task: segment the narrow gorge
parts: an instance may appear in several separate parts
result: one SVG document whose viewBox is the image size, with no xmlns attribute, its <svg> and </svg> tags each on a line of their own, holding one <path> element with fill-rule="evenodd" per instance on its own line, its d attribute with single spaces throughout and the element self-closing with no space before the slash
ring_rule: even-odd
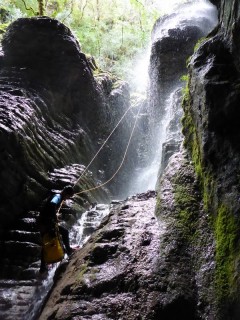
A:
<svg viewBox="0 0 240 320">
<path fill-rule="evenodd" d="M 148 57 L 148 75 L 141 69 L 135 77 L 148 79 L 145 92 L 132 92 L 133 88 L 128 82 L 100 69 L 94 58 L 85 54 L 70 29 L 60 22 L 48 17 L 20 18 L 10 24 L 3 37 L 0 59 L 0 156 L 1 176 L 0 227 L 0 319 L 9 320 L 71 320 L 135 320 L 140 319 L 183 320 L 238 320 L 240 316 L 239 303 L 240 279 L 238 273 L 240 266 L 239 231 L 240 156 L 238 114 L 239 106 L 240 0 L 193 0 L 180 4 L 176 10 L 157 19 L 153 27 Z M 52 266 L 44 277 L 39 276 L 41 241 L 36 223 L 42 200 L 52 191 L 61 189 L 68 184 L 73 185 L 76 193 L 73 199 L 67 201 L 62 209 L 63 224 L 69 228 L 72 243 L 81 247 L 70 258 Z"/>
</svg>

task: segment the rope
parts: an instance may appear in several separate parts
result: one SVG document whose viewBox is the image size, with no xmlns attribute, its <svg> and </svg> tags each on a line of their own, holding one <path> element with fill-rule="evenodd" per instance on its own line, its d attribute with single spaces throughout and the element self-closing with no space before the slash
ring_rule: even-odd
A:
<svg viewBox="0 0 240 320">
<path fill-rule="evenodd" d="M 75 195 L 94 190 L 99 188 L 105 185 L 113 179 L 119 171 L 123 164 L 129 147 L 136 125 L 137 121 L 141 108 L 139 108 L 133 128 L 127 145 L 122 161 L 120 165 L 117 170 L 111 178 L 105 182 L 95 187 L 81 191 L 77 193 L 75 193 Z M 80 180 L 99 153 L 110 138 L 119 125 L 122 121 L 128 112 L 132 107 L 131 105 L 125 112 L 107 138 L 90 162 L 84 170 L 80 176 L 77 180 L 74 185 L 76 185 L 78 182 Z M 56 215 L 58 216 L 64 201 L 62 201 L 57 211 Z"/>
<path fill-rule="evenodd" d="M 129 148 L 130 143 L 135 129 L 138 118 L 141 108 L 142 107 L 140 107 L 137 114 L 132 131 L 131 132 L 125 152 L 122 160 L 119 166 L 116 171 L 112 176 L 112 177 L 103 183 L 95 187 L 84 190 L 74 194 L 83 194 L 81 193 L 92 191 L 104 186 L 105 185 L 111 181 L 117 174 L 120 170 L 125 160 L 127 152 Z M 105 142 L 100 149 L 102 148 L 108 139 L 109 139 L 110 135 L 107 140 Z M 100 150 L 99 150 L 97 154 L 96 153 L 95 158 L 98 153 L 99 153 Z M 122 118 L 124 117 L 126 113 L 125 113 L 123 117 Z M 80 179 L 79 177 L 78 182 Z M 122 120 L 121 118 L 120 122 Z M 111 135 L 113 133 L 109 134 Z M 127 110 L 128 111 L 130 108 Z M 93 159 L 91 162 L 92 163 Z M 88 166 L 87 169 L 89 166 L 88 164 Z M 115 131 L 115 128 L 114 129 Z M 86 172 L 86 169 L 85 170 Z"/>
<path fill-rule="evenodd" d="M 99 149 L 95 155 L 79 177 L 74 184 L 75 185 L 76 185 L 88 169 L 97 156 L 108 141 L 117 128 L 124 118 L 128 112 L 132 107 L 131 105 L 125 112 L 121 118 L 118 122 L 117 124 L 111 132 L 105 141 Z"/>
</svg>

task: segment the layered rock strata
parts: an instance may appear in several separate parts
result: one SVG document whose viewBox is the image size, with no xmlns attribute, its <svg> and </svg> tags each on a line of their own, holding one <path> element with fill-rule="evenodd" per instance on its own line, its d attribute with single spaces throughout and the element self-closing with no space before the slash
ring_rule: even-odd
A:
<svg viewBox="0 0 240 320">
<path fill-rule="evenodd" d="M 81 51 L 80 46 L 69 29 L 58 21 L 45 17 L 26 19 L 19 19 L 10 25 L 2 40 L 3 54 L 1 58 L 0 77 L 1 89 L 0 96 L 1 160 L 0 164 L 2 180 L 0 218 L 2 228 L 12 223 L 17 215 L 27 209 L 33 209 L 45 195 L 47 189 L 60 187 L 52 184 L 48 174 L 56 168 L 62 168 L 68 165 L 77 164 L 87 164 L 94 155 L 129 105 L 129 98 L 128 85 L 106 74 L 94 77 L 90 61 Z M 125 142 L 118 139 L 115 135 L 106 149 L 93 164 L 90 169 L 98 179 L 108 178 L 116 168 L 116 164 L 112 159 L 114 148 L 123 153 L 125 149 Z M 131 113 L 129 120 L 124 122 L 126 137 L 131 127 Z M 98 170 L 102 170 L 103 174 L 98 175 Z M 107 162 L 107 168 L 101 164 Z M 108 168 L 109 174 L 105 173 Z"/>
</svg>

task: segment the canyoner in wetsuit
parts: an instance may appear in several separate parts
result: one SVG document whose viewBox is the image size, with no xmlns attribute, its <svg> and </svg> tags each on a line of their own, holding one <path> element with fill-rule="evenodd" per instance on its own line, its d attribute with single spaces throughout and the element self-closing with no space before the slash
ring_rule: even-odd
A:
<svg viewBox="0 0 240 320">
<path fill-rule="evenodd" d="M 74 195 L 74 190 L 72 186 L 65 186 L 61 193 L 57 193 L 51 196 L 46 202 L 41 209 L 40 212 L 38 223 L 42 239 L 42 243 L 44 243 L 44 239 L 48 236 L 50 240 L 51 239 L 59 237 L 59 233 L 61 235 L 61 239 L 64 246 L 65 251 L 69 256 L 73 252 L 73 248 L 70 247 L 69 238 L 69 233 L 67 229 L 60 225 L 58 225 L 58 220 L 57 215 L 58 211 L 61 206 L 62 202 L 70 198 Z M 44 257 L 44 251 L 42 246 L 41 254 L 41 258 L 40 273 L 44 273 L 47 269 L 47 264 Z"/>
</svg>

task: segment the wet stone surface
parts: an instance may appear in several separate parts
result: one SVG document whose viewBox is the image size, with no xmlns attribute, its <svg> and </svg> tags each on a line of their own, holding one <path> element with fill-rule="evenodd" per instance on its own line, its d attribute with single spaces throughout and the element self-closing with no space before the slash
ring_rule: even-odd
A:
<svg viewBox="0 0 240 320">
<path fill-rule="evenodd" d="M 157 220 L 154 214 L 156 199 L 155 191 L 147 193 L 138 195 L 114 207 L 108 218 L 104 220 L 98 231 L 91 237 L 89 241 L 80 251 L 75 253 L 65 272 L 60 277 L 45 307 L 40 319 L 118 319 L 155 319 L 158 302 L 157 297 L 162 288 L 158 278 L 160 243 L 161 234 L 165 232 L 165 226 Z"/>
</svg>

